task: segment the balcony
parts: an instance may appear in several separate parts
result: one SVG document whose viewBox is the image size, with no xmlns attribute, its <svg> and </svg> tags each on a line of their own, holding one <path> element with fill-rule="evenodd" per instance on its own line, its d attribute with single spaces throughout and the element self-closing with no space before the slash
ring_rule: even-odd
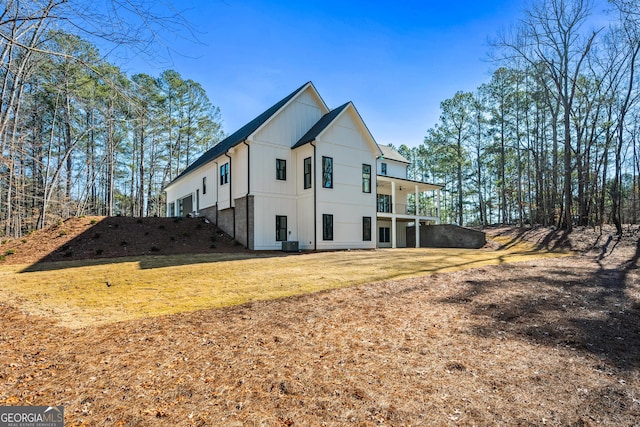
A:
<svg viewBox="0 0 640 427">
<path fill-rule="evenodd" d="M 409 215 L 427 217 L 437 217 L 437 208 L 433 207 L 425 208 L 420 209 L 417 214 L 414 205 L 402 204 L 397 203 L 393 205 L 395 208 L 395 213 L 399 215 Z M 377 213 L 392 213 L 391 205 L 384 203 L 378 203 Z"/>
</svg>

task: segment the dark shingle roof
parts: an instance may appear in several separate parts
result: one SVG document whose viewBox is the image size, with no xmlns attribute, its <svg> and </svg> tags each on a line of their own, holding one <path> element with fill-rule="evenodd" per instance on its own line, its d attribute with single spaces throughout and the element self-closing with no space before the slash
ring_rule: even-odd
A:
<svg viewBox="0 0 640 427">
<path fill-rule="evenodd" d="M 172 183 L 192 171 L 220 156 L 232 147 L 236 146 L 244 141 L 270 118 L 276 113 L 311 82 L 308 82 L 303 85 L 265 111 L 261 114 L 213 147 L 206 152 L 190 165 L 172 181 Z"/>
<path fill-rule="evenodd" d="M 332 110 L 326 114 L 291 148 L 297 148 L 311 142 L 316 139 L 319 134 L 327 127 L 350 103 L 349 101 L 341 106 L 336 108 Z"/>
</svg>

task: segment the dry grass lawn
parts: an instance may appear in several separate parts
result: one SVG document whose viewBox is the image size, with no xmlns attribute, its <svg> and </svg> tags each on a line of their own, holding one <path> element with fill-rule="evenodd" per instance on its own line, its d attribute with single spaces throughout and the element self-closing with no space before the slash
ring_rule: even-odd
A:
<svg viewBox="0 0 640 427">
<path fill-rule="evenodd" d="M 487 425 L 522 426 L 633 426 L 640 420 L 640 247 L 635 234 L 625 242 L 603 238 L 580 253 L 569 256 L 534 252 L 515 243 L 515 234 L 504 233 L 502 243 L 511 249 L 496 251 L 410 250 L 314 254 L 283 257 L 224 260 L 209 257 L 159 258 L 97 263 L 38 266 L 39 271 L 20 273 L 21 268 L 3 265 L 0 346 L 0 405 L 64 405 L 66 426 L 483 426 Z M 248 284 L 226 290 L 216 271 L 249 279 Z M 221 292 L 219 297 L 234 305 L 215 309 L 213 292 Z M 168 283 L 179 281 L 192 295 L 173 290 Z M 286 288 L 281 295 L 299 294 L 277 299 L 278 284 Z M 377 267 L 382 257 L 391 273 Z M 263 290 L 276 287 L 273 295 L 262 297 Z M 299 283 L 289 284 L 288 276 L 299 277 Z M 313 286 L 333 289 L 311 293 Z M 200 309 L 190 299 L 211 308 Z M 64 305 L 61 291 L 71 302 Z M 159 315 L 163 309 L 176 314 Z M 212 275 L 199 283 L 203 274 Z"/>
<path fill-rule="evenodd" d="M 567 256 L 565 252 L 537 251 L 526 242 L 518 242 L 503 250 L 409 249 L 313 253 L 285 256 L 244 253 L 238 254 L 201 254 L 128 258 L 113 260 L 90 260 L 36 264 L 32 266 L 18 265 L 0 265 L 0 280 L 9 286 L 0 287 L 0 296 L 6 301 L 17 301 L 21 308 L 33 314 L 47 315 L 68 327 L 81 327 L 134 319 L 236 305 L 252 301 L 272 299 L 393 279 L 399 279 L 469 268 L 528 260 L 546 257 Z"/>
</svg>

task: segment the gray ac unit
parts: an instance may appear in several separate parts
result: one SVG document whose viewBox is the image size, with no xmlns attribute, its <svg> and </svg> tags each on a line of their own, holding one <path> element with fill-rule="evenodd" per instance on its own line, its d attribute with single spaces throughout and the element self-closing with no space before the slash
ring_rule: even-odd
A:
<svg viewBox="0 0 640 427">
<path fill-rule="evenodd" d="M 287 252 L 298 252 L 299 242 L 297 241 L 283 241 L 282 244 L 282 251 Z"/>
</svg>

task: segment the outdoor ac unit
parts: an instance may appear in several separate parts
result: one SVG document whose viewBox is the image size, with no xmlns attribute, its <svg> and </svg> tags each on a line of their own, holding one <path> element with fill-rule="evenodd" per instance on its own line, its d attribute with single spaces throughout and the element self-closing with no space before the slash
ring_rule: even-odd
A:
<svg viewBox="0 0 640 427">
<path fill-rule="evenodd" d="M 299 242 L 297 241 L 283 241 L 282 244 L 282 251 L 287 252 L 298 252 Z"/>
</svg>

